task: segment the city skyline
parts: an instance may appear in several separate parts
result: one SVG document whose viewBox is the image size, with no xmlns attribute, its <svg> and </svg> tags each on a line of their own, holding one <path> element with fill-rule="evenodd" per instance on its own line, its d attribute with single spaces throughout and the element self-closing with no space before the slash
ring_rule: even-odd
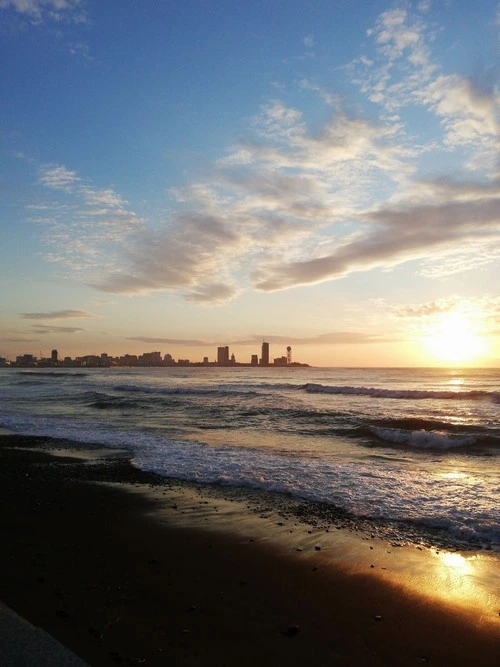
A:
<svg viewBox="0 0 500 667">
<path fill-rule="evenodd" d="M 74 358 L 65 355 L 59 356 L 58 349 L 52 349 L 49 356 L 44 356 L 40 350 L 40 357 L 30 353 L 24 353 L 11 360 L 0 356 L 0 367 L 74 367 L 89 366 L 96 367 L 119 366 L 159 367 L 178 366 L 212 366 L 227 367 L 236 366 L 259 367 L 307 367 L 309 364 L 292 360 L 292 347 L 287 345 L 286 354 L 270 359 L 270 346 L 267 341 L 263 341 L 261 347 L 261 356 L 252 353 L 249 361 L 237 359 L 234 353 L 229 354 L 229 346 L 218 346 L 215 360 L 210 360 L 208 356 L 204 356 L 202 360 L 175 358 L 172 354 L 168 353 L 163 354 L 159 351 L 145 352 L 139 355 L 128 354 L 115 356 L 105 352 L 98 355 L 79 355 Z"/>
<path fill-rule="evenodd" d="M 177 3 L 76 0 L 5 0 L 0 5 L 3 104 L 0 110 L 0 218 L 2 222 L 0 358 L 59 349 L 64 356 L 90 355 L 111 348 L 117 355 L 169 347 L 178 358 L 204 358 L 208 349 L 228 345 L 238 358 L 250 358 L 264 337 L 274 347 L 291 345 L 297 357 L 315 366 L 500 367 L 500 87 L 499 83 L 500 7 L 497 0 L 467 3 L 456 0 L 290 1 L 286 3 L 187 0 Z"/>
</svg>

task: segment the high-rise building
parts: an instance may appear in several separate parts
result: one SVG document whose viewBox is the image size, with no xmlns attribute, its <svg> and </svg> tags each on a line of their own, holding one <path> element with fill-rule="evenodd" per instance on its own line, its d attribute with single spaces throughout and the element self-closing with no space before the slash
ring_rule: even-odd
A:
<svg viewBox="0 0 500 667">
<path fill-rule="evenodd" d="M 264 341 L 262 344 L 262 348 L 261 363 L 262 366 L 269 366 L 269 343 Z"/>
<path fill-rule="evenodd" d="M 220 365 L 228 365 L 229 363 L 229 347 L 227 346 L 222 346 L 217 348 L 217 364 Z"/>
<path fill-rule="evenodd" d="M 51 362 L 55 365 L 57 365 L 58 359 L 58 351 L 55 349 L 53 349 L 51 353 Z"/>
</svg>

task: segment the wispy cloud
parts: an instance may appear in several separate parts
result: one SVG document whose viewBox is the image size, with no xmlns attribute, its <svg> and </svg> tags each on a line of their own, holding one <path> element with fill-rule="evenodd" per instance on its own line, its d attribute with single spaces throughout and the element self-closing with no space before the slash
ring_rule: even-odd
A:
<svg viewBox="0 0 500 667">
<path fill-rule="evenodd" d="M 180 345 L 188 347 L 213 347 L 222 344 L 232 346 L 260 346 L 263 340 L 276 345 L 327 345 L 362 344 L 391 342 L 397 338 L 354 331 L 342 331 L 321 334 L 314 336 L 295 337 L 287 335 L 273 334 L 251 334 L 247 337 L 221 341 L 215 340 L 183 339 L 164 338 L 143 336 L 128 337 L 127 340 L 137 341 L 149 344 L 166 345 Z"/>
<path fill-rule="evenodd" d="M 181 345 L 187 347 L 191 346 L 196 347 L 213 345 L 213 342 L 209 342 L 205 340 L 187 339 L 161 338 L 156 337 L 140 336 L 135 336 L 133 337 L 127 337 L 126 340 L 130 340 L 134 341 L 143 342 L 149 344 Z"/>
<path fill-rule="evenodd" d="M 80 179 L 74 171 L 71 171 L 60 165 L 46 165 L 41 168 L 40 172 L 39 182 L 43 185 L 56 190 L 62 190 L 67 192 L 71 192 Z"/>
<path fill-rule="evenodd" d="M 28 313 L 23 313 L 20 317 L 27 319 L 41 320 L 54 319 L 90 318 L 95 318 L 99 316 L 85 311 L 77 310 L 62 310 L 60 311 Z"/>
<path fill-rule="evenodd" d="M 395 309 L 395 314 L 400 317 L 405 318 L 425 318 L 450 312 L 454 309 L 459 301 L 458 296 L 450 299 L 445 299 L 438 301 L 434 301 L 427 303 L 419 304 L 415 306 L 406 306 Z"/>
<path fill-rule="evenodd" d="M 37 342 L 38 338 L 30 338 L 23 335 L 6 335 L 0 337 L 0 342 L 7 343 L 30 343 Z"/>
<path fill-rule="evenodd" d="M 28 205 L 32 213 L 30 220 L 43 228 L 42 239 L 49 249 L 43 254 L 45 260 L 58 266 L 62 275 L 70 274 L 74 278 L 84 281 L 95 280 L 105 272 L 112 272 L 114 267 L 122 264 L 121 251 L 133 233 L 142 226 L 142 219 L 127 207 L 126 200 L 111 188 L 94 188 L 75 172 L 62 165 L 45 165 L 40 168 L 39 184 L 54 195 L 51 199 L 44 198 L 39 202 Z"/>
<path fill-rule="evenodd" d="M 76 23 L 86 23 L 88 19 L 85 10 L 85 4 L 84 0 L 0 0 L 0 10 L 10 10 L 19 14 L 26 18 L 33 23 L 41 23 L 47 21 L 51 21 L 59 23 L 65 21 Z"/>
<path fill-rule="evenodd" d="M 42 335 L 49 334 L 73 334 L 79 332 L 84 331 L 84 328 L 55 326 L 38 324 L 30 328 L 34 333 Z"/>
<path fill-rule="evenodd" d="M 315 42 L 314 37 L 313 35 L 308 35 L 303 38 L 303 43 L 306 48 L 311 49 L 315 46 Z"/>
</svg>

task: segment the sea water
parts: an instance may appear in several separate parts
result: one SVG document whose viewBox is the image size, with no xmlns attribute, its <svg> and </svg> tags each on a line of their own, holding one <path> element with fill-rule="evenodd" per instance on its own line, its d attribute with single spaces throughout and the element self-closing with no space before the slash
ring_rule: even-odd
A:
<svg viewBox="0 0 500 667">
<path fill-rule="evenodd" d="M 129 449 L 135 466 L 168 477 L 216 485 L 225 485 L 279 492 L 340 509 L 357 520 L 406 530 L 417 540 L 420 533 L 428 540 L 447 540 L 462 546 L 500 551 L 500 370 L 287 368 L 211 367 L 172 367 L 168 368 L 44 369 L 0 369 L 0 425 L 19 434 L 48 436 Z"/>
</svg>

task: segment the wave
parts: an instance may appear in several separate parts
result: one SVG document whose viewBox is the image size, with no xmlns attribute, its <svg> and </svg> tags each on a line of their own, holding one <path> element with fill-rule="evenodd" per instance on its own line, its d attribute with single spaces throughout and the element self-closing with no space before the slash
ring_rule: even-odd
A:
<svg viewBox="0 0 500 667">
<path fill-rule="evenodd" d="M 415 399 L 420 400 L 427 399 L 450 400 L 478 400 L 488 398 L 495 402 L 500 402 L 500 392 L 490 392 L 482 390 L 461 391 L 448 391 L 385 389 L 373 387 L 339 386 L 331 386 L 309 383 L 300 387 L 308 393 L 340 394 L 361 396 L 365 395 L 377 398 L 402 399 Z"/>
<path fill-rule="evenodd" d="M 39 376 L 56 378 L 63 377 L 86 377 L 89 373 L 81 372 L 59 371 L 40 371 L 35 370 L 31 371 L 21 371 L 19 375 L 27 375 L 33 377 L 37 377 Z"/>
<path fill-rule="evenodd" d="M 458 478 L 436 486 L 434 476 L 424 469 L 415 468 L 407 469 L 406 463 L 387 465 L 385 461 L 334 461 L 305 456 L 290 456 L 288 452 L 264 451 L 250 447 L 216 446 L 197 441 L 171 438 L 151 430 L 132 430 L 107 427 L 95 420 L 75 420 L 17 415 L 0 415 L 0 423 L 15 432 L 59 438 L 119 448 L 129 448 L 133 453 L 133 462 L 138 468 L 155 472 L 162 476 L 221 486 L 233 486 L 273 491 L 323 504 L 338 507 L 357 517 L 378 521 L 393 521 L 434 526 L 451 535 L 460 535 L 464 525 L 470 526 L 469 534 L 462 536 L 471 544 L 482 543 L 495 546 L 500 543 L 500 536 L 497 517 L 497 479 L 476 476 L 473 484 Z M 417 435 L 406 433 L 399 438 L 411 436 L 413 444 L 422 445 L 427 440 L 443 450 L 454 438 L 436 432 Z M 379 435 L 395 441 L 395 431 L 379 428 Z"/>
<path fill-rule="evenodd" d="M 112 390 L 124 392 L 152 394 L 167 395 L 197 395 L 210 396 L 208 395 L 221 396 L 229 395 L 236 393 L 225 386 L 221 387 L 178 387 L 164 387 L 137 385 L 115 385 Z M 243 390 L 239 390 L 239 394 L 255 395 L 257 392 L 247 389 Z"/>
<path fill-rule="evenodd" d="M 427 431 L 423 429 L 410 431 L 395 429 L 371 427 L 371 432 L 379 439 L 385 442 L 398 445 L 406 445 L 421 449 L 433 449 L 444 450 L 454 448 L 466 447 L 474 445 L 478 443 L 478 437 L 470 435 L 454 435 L 441 431 Z"/>
</svg>

